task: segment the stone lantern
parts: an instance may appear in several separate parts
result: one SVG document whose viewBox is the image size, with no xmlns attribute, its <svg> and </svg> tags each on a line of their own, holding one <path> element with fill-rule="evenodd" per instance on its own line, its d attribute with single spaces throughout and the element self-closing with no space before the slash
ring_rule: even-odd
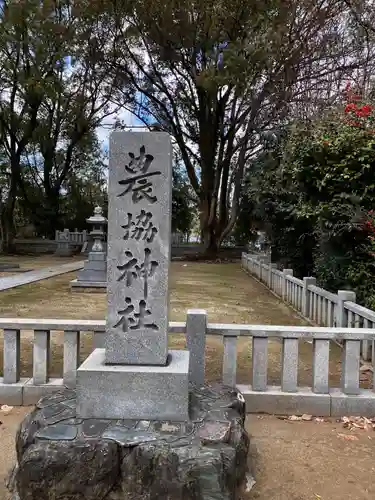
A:
<svg viewBox="0 0 375 500">
<path fill-rule="evenodd" d="M 71 284 L 72 289 L 86 288 L 99 289 L 106 289 L 107 283 L 107 271 L 106 250 L 104 241 L 105 237 L 105 228 L 107 225 L 107 220 L 103 215 L 101 207 L 97 206 L 94 210 L 94 215 L 90 217 L 87 221 L 93 228 L 90 233 L 93 242 L 92 247 L 84 264 L 84 268 L 78 272 L 77 279 L 72 281 Z"/>
<path fill-rule="evenodd" d="M 94 215 L 87 219 L 87 223 L 92 224 L 93 228 L 90 234 L 94 242 L 90 253 L 93 252 L 105 252 L 103 243 L 105 234 L 105 228 L 107 224 L 107 219 L 103 215 L 102 207 L 96 206 L 94 210 Z"/>
</svg>

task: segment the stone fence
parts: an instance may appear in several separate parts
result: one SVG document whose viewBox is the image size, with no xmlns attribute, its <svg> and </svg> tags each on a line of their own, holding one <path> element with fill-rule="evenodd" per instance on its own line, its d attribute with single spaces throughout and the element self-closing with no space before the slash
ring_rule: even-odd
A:
<svg viewBox="0 0 375 500">
<path fill-rule="evenodd" d="M 68 240 L 70 244 L 75 246 L 76 245 L 82 245 L 87 241 L 88 237 L 88 233 L 86 230 L 80 231 L 77 230 L 73 231 L 69 231 L 69 229 L 65 229 L 64 231 L 55 230 L 55 242 L 64 241 Z"/>
<path fill-rule="evenodd" d="M 305 277 L 301 279 L 294 277 L 292 269 L 277 270 L 275 264 L 270 263 L 268 259 L 260 256 L 243 253 L 242 258 L 242 268 L 258 279 L 277 295 L 290 305 L 304 317 L 316 325 L 328 327 L 361 328 L 375 328 L 375 312 L 355 303 L 356 296 L 354 291 L 340 290 L 335 294 L 317 286 L 315 277 Z M 365 361 L 375 360 L 374 343 L 366 339 L 361 344 L 361 355 Z"/>
<path fill-rule="evenodd" d="M 68 240 L 70 244 L 74 246 L 77 245 L 83 245 L 88 239 L 88 233 L 86 230 L 80 231 L 77 230 L 73 231 L 69 231 L 67 228 L 63 231 L 55 230 L 55 242 L 64 241 Z M 181 233 L 172 233 L 171 237 L 171 241 L 173 246 L 184 246 L 188 244 L 188 236 Z"/>
<path fill-rule="evenodd" d="M 252 413 L 307 414 L 322 416 L 335 416 L 352 415 L 375 416 L 375 390 L 360 388 L 360 354 L 361 342 L 372 343 L 375 339 L 375 331 L 370 328 L 352 328 L 272 326 L 266 325 L 207 324 L 207 313 L 202 310 L 188 311 L 186 322 L 173 322 L 169 324 L 169 334 L 185 334 L 187 347 L 190 351 L 189 379 L 199 386 L 203 383 L 205 376 L 205 346 L 207 334 L 221 338 L 223 343 L 222 382 L 232 387 L 236 385 L 237 360 L 237 341 L 241 338 L 252 338 L 252 385 L 237 385 L 244 395 L 247 405 L 247 411 Z M 1 318 L 0 327 L 4 333 L 4 361 L 3 376 L 0 380 L 0 403 L 12 405 L 33 405 L 42 396 L 58 390 L 63 386 L 75 387 L 76 370 L 80 363 L 80 333 L 90 333 L 93 337 L 93 348 L 104 347 L 105 321 L 52 320 L 48 319 L 11 319 Z M 299 340 L 313 342 L 313 374 L 311 387 L 298 387 Z M 49 375 L 50 344 L 51 334 L 64 331 L 63 362 L 62 378 L 52 380 Z M 267 377 L 268 355 L 268 343 L 270 339 L 278 339 L 282 345 L 280 386 L 269 386 Z M 33 355 L 33 378 L 20 378 L 21 333 L 30 330 L 34 332 Z M 330 387 L 329 380 L 330 341 L 339 341 L 343 343 L 343 358 L 340 388 Z M 296 295 L 301 303 L 301 294 L 293 291 L 291 286 L 287 285 L 284 292 L 290 296 Z"/>
</svg>

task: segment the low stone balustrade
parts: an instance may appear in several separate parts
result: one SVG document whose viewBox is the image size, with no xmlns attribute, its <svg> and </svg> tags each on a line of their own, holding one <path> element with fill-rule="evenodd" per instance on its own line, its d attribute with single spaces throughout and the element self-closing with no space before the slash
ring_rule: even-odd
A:
<svg viewBox="0 0 375 500">
<path fill-rule="evenodd" d="M 244 270 L 254 276 L 269 288 L 273 293 L 281 298 L 303 316 L 314 324 L 319 326 L 352 328 L 373 328 L 375 324 L 375 311 L 370 310 L 355 303 L 356 299 L 355 291 L 341 290 L 335 294 L 317 286 L 315 277 L 305 277 L 301 279 L 294 277 L 292 269 L 278 270 L 275 264 L 266 262 L 264 257 L 242 253 L 242 266 Z M 364 340 L 361 345 L 361 355 L 364 361 L 375 360 L 375 343 L 369 340 Z"/>
<path fill-rule="evenodd" d="M 184 334 L 190 354 L 189 380 L 199 386 L 205 380 L 205 347 L 207 335 L 211 335 L 222 338 L 223 346 L 222 381 L 227 386 L 236 386 L 245 397 L 247 412 L 253 413 L 300 414 L 305 413 L 322 416 L 335 416 L 352 415 L 373 416 L 375 412 L 375 394 L 373 389 L 360 389 L 360 351 L 362 342 L 374 343 L 375 331 L 371 328 L 297 327 L 287 326 L 218 324 L 208 324 L 206 312 L 202 310 L 193 310 L 188 313 L 186 322 L 169 322 L 169 334 Z M 0 380 L 0 403 L 14 405 L 31 405 L 36 403 L 40 397 L 55 392 L 64 386 L 75 388 L 76 369 L 80 364 L 80 332 L 90 332 L 93 336 L 93 348 L 104 347 L 105 321 L 9 319 L 0 319 L 0 328 L 4 333 L 4 363 L 3 376 Z M 244 337 L 250 337 L 252 341 L 252 385 L 237 385 L 237 341 Z M 311 341 L 313 345 L 313 378 L 311 387 L 298 387 L 298 352 L 301 341 Z M 268 357 L 267 353 L 269 340 L 277 338 L 282 343 L 281 386 L 269 386 L 267 378 Z M 61 378 L 51 379 L 49 375 L 51 336 L 57 332 L 64 332 L 63 373 Z M 33 378 L 20 378 L 21 331 L 34 331 L 33 360 Z M 329 362 L 330 344 L 333 340 L 343 342 L 341 387 L 329 387 Z M 348 308 L 360 307 L 355 304 Z"/>
</svg>

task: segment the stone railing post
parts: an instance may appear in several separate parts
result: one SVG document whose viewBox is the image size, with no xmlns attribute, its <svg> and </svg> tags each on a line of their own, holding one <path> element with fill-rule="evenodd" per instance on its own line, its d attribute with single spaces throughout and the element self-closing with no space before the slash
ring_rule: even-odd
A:
<svg viewBox="0 0 375 500">
<path fill-rule="evenodd" d="M 190 353 L 189 368 L 189 381 L 200 387 L 204 384 L 205 376 L 205 348 L 207 324 L 207 313 L 205 310 L 193 309 L 189 311 L 188 309 L 186 327 L 186 346 Z"/>
<path fill-rule="evenodd" d="M 270 262 L 269 266 L 268 287 L 272 290 L 273 290 L 273 270 L 277 268 L 277 264 L 271 263 Z"/>
<path fill-rule="evenodd" d="M 311 284 L 312 285 L 316 286 L 316 278 L 312 277 L 304 277 L 303 280 L 303 285 L 302 306 L 302 315 L 308 318 L 309 317 L 310 307 L 310 299 L 311 295 L 308 288 Z"/>
<path fill-rule="evenodd" d="M 3 380 L 4 384 L 14 384 L 20 381 L 20 330 L 12 330 L 4 329 L 3 365 Z"/>
<path fill-rule="evenodd" d="M 263 258 L 261 257 L 258 258 L 259 272 L 258 278 L 261 282 L 262 281 L 263 275 Z"/>
<path fill-rule="evenodd" d="M 76 371 L 80 364 L 80 331 L 64 331 L 64 340 L 63 363 L 63 375 L 64 385 L 70 388 L 74 388 L 76 384 Z"/>
<path fill-rule="evenodd" d="M 43 385 L 48 383 L 49 377 L 50 353 L 50 330 L 35 330 L 34 333 L 33 358 L 33 385 Z"/>
<path fill-rule="evenodd" d="M 283 272 L 283 277 L 282 292 L 282 296 L 283 300 L 286 300 L 287 298 L 287 276 L 293 276 L 293 270 L 291 269 L 284 269 Z"/>
<path fill-rule="evenodd" d="M 344 306 L 346 300 L 347 301 L 356 302 L 356 295 L 354 291 L 339 290 L 337 296 L 338 294 L 338 300 L 336 309 L 335 322 L 335 327 L 348 327 L 348 314 Z"/>
</svg>

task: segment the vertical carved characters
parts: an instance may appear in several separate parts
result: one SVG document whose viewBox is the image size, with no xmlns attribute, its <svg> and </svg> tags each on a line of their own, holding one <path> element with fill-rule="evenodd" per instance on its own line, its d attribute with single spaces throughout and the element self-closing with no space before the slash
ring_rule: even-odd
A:
<svg viewBox="0 0 375 500">
<path fill-rule="evenodd" d="M 118 281 L 125 281 L 128 288 L 132 285 L 134 279 L 142 278 L 144 282 L 144 299 L 148 299 L 148 278 L 154 276 L 156 268 L 159 266 L 158 262 L 150 259 L 151 251 L 150 249 L 146 248 L 144 253 L 144 257 L 143 262 L 138 262 L 138 259 L 133 256 L 132 252 L 128 251 L 125 252 L 125 255 L 128 259 L 126 263 L 121 265 L 117 266 L 117 268 L 121 273 L 119 277 L 118 276 Z"/>
<path fill-rule="evenodd" d="M 128 217 L 127 224 L 121 226 L 125 231 L 123 238 L 125 241 L 130 239 L 141 240 L 145 241 L 148 243 L 153 243 L 154 238 L 158 231 L 156 227 L 152 224 L 152 218 L 153 216 L 151 212 L 146 212 L 145 210 L 141 210 L 133 219 L 133 213 L 128 213 L 127 216 Z"/>
<path fill-rule="evenodd" d="M 138 157 L 135 157 L 134 153 L 129 153 L 131 160 L 128 165 L 125 165 L 125 172 L 131 176 L 119 181 L 120 186 L 126 186 L 126 189 L 119 194 L 118 197 L 122 197 L 131 192 L 132 194 L 132 200 L 134 204 L 144 199 L 146 199 L 149 203 L 153 204 L 157 201 L 157 197 L 153 195 L 153 188 L 151 178 L 155 176 L 161 175 L 161 171 L 154 171 L 148 172 L 154 158 L 152 155 L 145 153 L 145 148 L 143 145 L 140 149 L 140 153 Z"/>
<path fill-rule="evenodd" d="M 105 359 L 107 364 L 140 365 L 164 366 L 168 357 L 168 296 L 171 230 L 172 186 L 172 165 L 173 151 L 170 137 L 167 133 L 131 132 L 113 131 L 110 140 L 109 176 L 108 189 L 109 196 L 108 211 L 108 303 L 105 348 Z"/>
<path fill-rule="evenodd" d="M 144 319 L 152 314 L 150 309 L 147 305 L 148 293 L 148 279 L 153 277 L 159 264 L 157 261 L 151 259 L 151 252 L 150 248 L 145 248 L 143 260 L 135 257 L 131 251 L 125 251 L 126 263 L 116 266 L 120 274 L 117 281 L 124 281 L 127 287 L 131 287 L 135 279 L 143 279 L 143 299 L 139 301 L 137 313 L 130 297 L 125 298 L 126 307 L 117 312 L 121 319 L 114 325 L 115 329 L 121 325 L 123 332 L 127 333 L 131 330 L 146 328 L 158 331 L 158 327 L 154 322 L 146 323 Z M 157 197 L 153 195 L 152 177 L 161 174 L 160 170 L 148 172 L 154 158 L 151 154 L 146 154 L 145 146 L 142 146 L 138 157 L 129 152 L 130 162 L 125 167 L 125 173 L 131 176 L 119 181 L 120 186 L 128 187 L 117 196 L 122 198 L 131 191 L 133 204 L 145 199 L 151 204 L 157 202 Z M 152 243 L 159 229 L 152 223 L 153 213 L 142 209 L 135 215 L 128 211 L 126 224 L 121 226 L 124 231 L 123 239 L 126 241 L 130 239 Z"/>
</svg>

